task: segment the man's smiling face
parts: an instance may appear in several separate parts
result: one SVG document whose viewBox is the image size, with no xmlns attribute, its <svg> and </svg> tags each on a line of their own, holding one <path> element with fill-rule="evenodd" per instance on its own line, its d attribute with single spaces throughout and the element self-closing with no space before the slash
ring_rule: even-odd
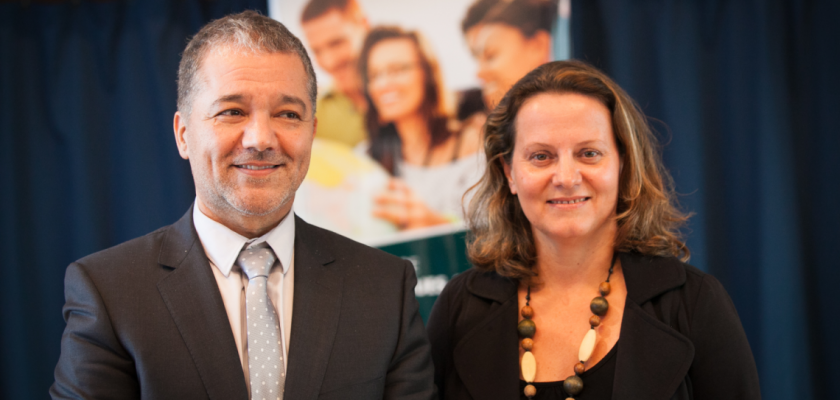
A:
<svg viewBox="0 0 840 400">
<path fill-rule="evenodd" d="M 307 90 L 307 76 L 302 62 L 296 55 L 281 53 L 253 53 L 236 48 L 222 47 L 210 51 L 204 58 L 198 71 L 199 89 L 193 98 L 190 115 L 175 114 L 175 134 L 181 156 L 190 161 L 200 207 L 204 213 L 241 234 L 256 233 L 266 227 L 253 225 L 275 225 L 289 212 L 297 189 L 307 172 L 315 126 L 313 108 Z"/>
</svg>

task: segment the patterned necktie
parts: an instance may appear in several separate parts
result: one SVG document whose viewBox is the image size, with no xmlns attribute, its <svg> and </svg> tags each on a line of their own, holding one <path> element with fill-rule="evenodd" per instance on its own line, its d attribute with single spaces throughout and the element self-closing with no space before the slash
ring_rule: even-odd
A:
<svg viewBox="0 0 840 400">
<path fill-rule="evenodd" d="M 236 262 L 249 278 L 249 283 L 246 289 L 246 311 L 249 371 L 251 394 L 251 399 L 279 400 L 283 398 L 285 375 L 285 369 L 283 359 L 281 335 L 277 316 L 268 295 L 268 278 L 269 272 L 276 258 L 274 253 L 266 242 L 242 250 Z"/>
</svg>

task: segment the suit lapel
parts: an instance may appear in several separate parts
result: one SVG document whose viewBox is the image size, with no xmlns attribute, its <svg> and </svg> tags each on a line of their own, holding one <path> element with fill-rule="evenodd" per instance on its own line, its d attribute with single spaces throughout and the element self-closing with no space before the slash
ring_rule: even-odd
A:
<svg viewBox="0 0 840 400">
<path fill-rule="evenodd" d="M 664 400 L 672 397 L 685 377 L 694 358 L 694 346 L 688 338 L 655 317 L 653 313 L 646 311 L 643 307 L 648 306 L 650 299 L 685 283 L 685 270 L 676 261 L 646 258 L 637 255 L 622 253 L 621 258 L 628 294 L 624 312 L 616 358 L 616 368 L 612 398 L 616 400 Z"/>
<path fill-rule="evenodd" d="M 343 279 L 341 267 L 329 265 L 335 258 L 326 250 L 330 243 L 324 243 L 314 229 L 302 220 L 296 217 L 296 227 L 294 251 L 294 300 L 288 366 L 284 399 L 317 399 L 325 375 L 338 325 L 341 306 Z"/>
<path fill-rule="evenodd" d="M 157 287 L 192 357 L 210 399 L 248 399 L 248 393 L 240 361 L 221 295 L 205 254 L 193 226 L 192 208 L 178 222 L 170 227 L 163 240 L 159 261 L 165 267 L 172 268 L 172 272 L 159 282 Z"/>
<path fill-rule="evenodd" d="M 616 368 L 612 398 L 616 400 L 663 400 L 671 398 L 687 373 L 694 356 L 694 348 L 689 339 L 653 317 L 636 304 L 628 300 L 625 307 L 616 359 Z"/>
<path fill-rule="evenodd" d="M 455 345 L 453 358 L 455 367 L 472 398 L 477 399 L 508 399 L 519 398 L 519 368 L 518 339 L 516 327 L 518 311 L 518 300 L 516 296 L 516 285 L 510 281 L 495 274 L 476 274 L 472 281 L 468 283 L 468 289 L 473 295 L 492 301 L 482 320 Z"/>
</svg>

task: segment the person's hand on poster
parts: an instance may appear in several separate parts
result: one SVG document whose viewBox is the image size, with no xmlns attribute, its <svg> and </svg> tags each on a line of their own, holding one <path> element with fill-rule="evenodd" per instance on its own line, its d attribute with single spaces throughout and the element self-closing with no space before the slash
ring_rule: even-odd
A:
<svg viewBox="0 0 840 400">
<path fill-rule="evenodd" d="M 405 230 L 451 223 L 449 219 L 429 208 L 407 184 L 398 178 L 392 178 L 385 191 L 374 198 L 374 206 L 373 215 L 391 222 L 401 230 Z"/>
</svg>

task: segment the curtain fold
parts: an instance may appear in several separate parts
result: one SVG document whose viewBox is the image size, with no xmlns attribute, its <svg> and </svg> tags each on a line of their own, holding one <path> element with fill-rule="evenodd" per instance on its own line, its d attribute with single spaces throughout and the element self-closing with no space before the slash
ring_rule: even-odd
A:
<svg viewBox="0 0 840 400">
<path fill-rule="evenodd" d="M 807 399 L 840 398 L 839 366 L 840 300 L 834 293 L 840 274 L 834 252 L 840 244 L 840 155 L 840 139 L 835 120 L 840 109 L 838 67 L 840 60 L 839 2 L 827 1 L 756 1 L 574 0 L 572 10 L 572 31 L 574 56 L 597 65 L 624 87 L 652 119 L 663 143 L 665 163 L 673 175 L 683 208 L 696 213 L 686 231 L 693 264 L 717 276 L 728 290 L 740 314 L 758 365 L 764 399 L 802 398 Z"/>
<path fill-rule="evenodd" d="M 71 261 L 171 223 L 185 212 L 195 196 L 189 164 L 178 156 L 171 125 L 176 106 L 177 65 L 188 38 L 207 22 L 232 12 L 254 9 L 266 14 L 266 0 L 154 0 L 150 1 L 70 2 L 54 5 L 9 3 L 0 4 L 0 220 L 0 253 L 3 257 L 0 285 L 0 343 L 0 399 L 35 399 L 48 397 L 64 324 L 62 317 L 64 269 Z"/>
</svg>

